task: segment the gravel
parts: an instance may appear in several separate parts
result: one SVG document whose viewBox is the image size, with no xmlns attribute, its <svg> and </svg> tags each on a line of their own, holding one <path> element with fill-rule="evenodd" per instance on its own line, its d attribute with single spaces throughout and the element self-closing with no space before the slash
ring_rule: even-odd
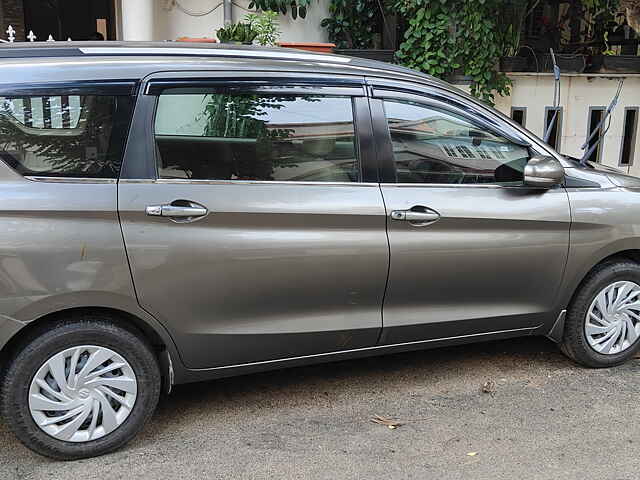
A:
<svg viewBox="0 0 640 480">
<path fill-rule="evenodd" d="M 312 366 L 177 387 L 169 397 L 163 399 L 152 421 L 132 443 L 111 455 L 73 462 L 55 462 L 39 456 L 24 448 L 0 421 L 0 479 L 161 479 L 431 479 L 584 479 L 617 480 L 638 478 L 637 454 L 640 443 L 640 375 L 640 359 L 614 369 L 588 370 L 577 366 L 561 355 L 550 341 L 528 338 Z M 370 421 L 377 415 L 400 425 L 393 428 Z"/>
</svg>

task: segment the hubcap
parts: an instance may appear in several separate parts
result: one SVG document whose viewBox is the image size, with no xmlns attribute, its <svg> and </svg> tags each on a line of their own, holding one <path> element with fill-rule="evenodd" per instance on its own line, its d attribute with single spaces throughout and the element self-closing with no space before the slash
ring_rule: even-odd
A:
<svg viewBox="0 0 640 480">
<path fill-rule="evenodd" d="M 590 306 L 585 319 L 585 332 L 588 343 L 596 352 L 603 354 L 617 354 L 627 349 L 633 345 L 640 335 L 640 286 L 635 283 L 627 281 L 618 281 L 606 287 L 598 293 Z"/>
<path fill-rule="evenodd" d="M 123 423 L 132 411 L 137 395 L 137 383 L 135 374 L 129 363 L 119 354 L 107 348 L 89 345 L 70 348 L 53 356 L 42 365 L 32 379 L 29 392 L 29 406 L 31 415 L 35 422 L 44 432 L 57 439 L 72 442 L 84 442 L 97 439 L 111 433 Z"/>
</svg>

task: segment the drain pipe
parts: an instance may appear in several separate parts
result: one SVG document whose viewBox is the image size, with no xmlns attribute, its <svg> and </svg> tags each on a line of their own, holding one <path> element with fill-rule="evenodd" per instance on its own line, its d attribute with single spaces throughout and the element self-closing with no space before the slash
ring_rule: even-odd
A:
<svg viewBox="0 0 640 480">
<path fill-rule="evenodd" d="M 224 26 L 227 26 L 233 23 L 232 6 L 232 0 L 223 0 L 223 12 Z"/>
</svg>

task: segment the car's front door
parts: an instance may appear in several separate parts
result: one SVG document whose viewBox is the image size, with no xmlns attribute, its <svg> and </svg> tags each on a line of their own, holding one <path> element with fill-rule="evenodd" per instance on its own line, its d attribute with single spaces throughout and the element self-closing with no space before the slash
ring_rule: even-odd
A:
<svg viewBox="0 0 640 480">
<path fill-rule="evenodd" d="M 365 159 L 371 156 L 371 127 L 367 100 L 360 79 L 350 86 L 343 78 L 331 85 L 293 78 L 264 80 L 226 81 L 214 78 L 152 78 L 144 88 L 136 110 L 132 143 L 128 146 L 124 172 L 119 184 L 119 212 L 139 303 L 166 325 L 173 335 L 188 368 L 206 368 L 322 353 L 375 345 L 381 330 L 381 308 L 388 266 L 388 247 L 385 229 L 385 211 L 377 182 L 367 183 Z M 148 146 L 135 144 L 136 134 L 144 135 L 145 125 L 153 125 Z M 153 167 L 145 172 L 141 157 L 151 157 Z"/>
<path fill-rule="evenodd" d="M 570 216 L 567 194 L 562 186 L 546 190 L 534 190 L 523 185 L 523 168 L 533 151 L 531 146 L 501 131 L 498 117 L 480 118 L 464 102 L 438 101 L 435 96 L 421 96 L 376 87 L 372 101 L 375 132 L 378 136 L 384 181 L 381 186 L 386 207 L 390 248 L 390 272 L 383 310 L 384 326 L 382 342 L 388 344 L 499 332 L 521 333 L 544 322 L 559 312 L 554 310 L 568 251 Z"/>
</svg>

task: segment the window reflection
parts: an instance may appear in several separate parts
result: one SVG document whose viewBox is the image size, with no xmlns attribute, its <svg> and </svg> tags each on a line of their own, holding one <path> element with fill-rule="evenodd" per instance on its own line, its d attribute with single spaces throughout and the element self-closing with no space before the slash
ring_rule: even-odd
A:
<svg viewBox="0 0 640 480">
<path fill-rule="evenodd" d="M 159 97 L 155 128 L 159 175 L 163 178 L 184 178 L 197 179 L 358 182 L 358 169 L 351 98 L 310 95 L 275 95 L 240 93 L 169 93 Z"/>
<path fill-rule="evenodd" d="M 384 105 L 393 147 L 393 152 L 397 175 L 397 181 L 401 183 L 433 183 L 442 184 L 485 183 L 518 184 L 522 182 L 524 167 L 529 157 L 527 148 L 516 145 L 486 129 L 473 124 L 464 117 L 442 110 L 410 102 L 385 101 Z"/>
</svg>

